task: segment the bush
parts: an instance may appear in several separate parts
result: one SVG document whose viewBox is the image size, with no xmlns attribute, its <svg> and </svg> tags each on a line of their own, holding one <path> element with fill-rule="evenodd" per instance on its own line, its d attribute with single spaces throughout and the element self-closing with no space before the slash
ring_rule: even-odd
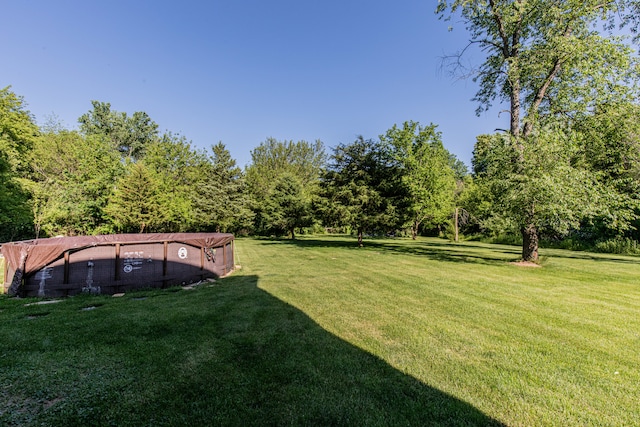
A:
<svg viewBox="0 0 640 427">
<path fill-rule="evenodd" d="M 585 241 L 577 238 L 568 237 L 560 240 L 554 239 L 544 239 L 544 247 L 559 249 L 569 250 L 574 251 L 586 251 L 591 249 L 592 245 Z"/>
<path fill-rule="evenodd" d="M 487 238 L 482 240 L 487 243 L 498 244 L 510 245 L 521 246 L 522 244 L 522 237 L 523 236 L 509 233 L 502 233 Z"/>
<path fill-rule="evenodd" d="M 593 249 L 596 252 L 618 254 L 640 254 L 640 246 L 638 241 L 628 238 L 617 238 L 598 242 L 595 245 Z"/>
</svg>

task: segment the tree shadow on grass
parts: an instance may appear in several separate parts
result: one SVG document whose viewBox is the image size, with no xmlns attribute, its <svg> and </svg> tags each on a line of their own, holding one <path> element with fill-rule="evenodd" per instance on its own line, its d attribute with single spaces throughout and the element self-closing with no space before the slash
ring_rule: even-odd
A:
<svg viewBox="0 0 640 427">
<path fill-rule="evenodd" d="M 632 255 L 622 255 L 602 253 L 584 252 L 559 249 L 549 248 L 550 253 L 549 257 L 554 258 L 560 258 L 592 261 L 601 262 L 609 262 L 627 264 L 640 264 L 640 257 Z"/>
<path fill-rule="evenodd" d="M 386 239 L 365 240 L 363 248 L 359 248 L 355 239 L 351 240 L 343 238 L 339 239 L 326 238 L 322 239 L 304 238 L 306 239 L 297 239 L 263 240 L 262 244 L 289 244 L 304 248 L 320 247 L 382 252 L 421 256 L 434 260 L 440 261 L 462 263 L 475 263 L 499 265 L 519 259 L 521 251 L 519 247 L 497 246 L 485 245 L 466 242 L 462 243 L 456 243 L 444 241 L 440 242 L 433 240 L 397 240 L 392 238 Z"/>
<path fill-rule="evenodd" d="M 399 240 L 393 238 L 385 239 L 365 240 L 363 248 L 358 248 L 356 239 L 327 237 L 322 239 L 305 238 L 301 239 L 264 239 L 262 244 L 289 244 L 301 247 L 322 247 L 358 250 L 372 250 L 427 257 L 434 260 L 449 262 L 476 263 L 499 265 L 508 262 L 521 260 L 521 247 L 498 244 L 471 242 L 454 243 L 449 241 L 423 240 L 412 241 L 407 239 Z M 549 248 L 541 248 L 541 257 L 559 258 L 630 264 L 640 264 L 640 257 L 611 254 L 583 252 Z"/>
<path fill-rule="evenodd" d="M 74 395 L 59 396 L 36 420 L 40 423 L 58 425 L 231 425 L 395 426 L 498 426 L 503 425 L 467 403 L 399 371 L 381 359 L 360 349 L 327 331 L 302 312 L 259 288 L 258 277 L 237 275 L 222 280 L 215 285 L 144 300 L 111 301 L 83 317 L 90 319 L 113 304 L 129 304 L 129 315 L 119 307 L 117 311 L 122 330 L 100 320 L 85 321 L 64 345 L 73 347 L 77 363 L 83 367 L 83 360 L 93 360 L 87 353 L 96 354 L 95 366 L 84 366 L 85 373 L 74 385 Z M 65 363 L 52 354 L 48 369 L 55 370 L 56 364 Z M 173 307 L 165 317 L 161 313 L 162 302 Z M 54 340 L 61 340 L 56 331 L 49 331 Z"/>
<path fill-rule="evenodd" d="M 422 383 L 394 369 L 385 362 L 326 331 L 301 311 L 261 290 L 256 276 L 228 278 L 218 292 L 207 297 L 224 299 L 226 307 L 205 317 L 205 324 L 218 325 L 202 335 L 208 338 L 183 355 L 186 359 L 196 356 L 197 363 L 186 375 L 179 370 L 171 392 L 186 397 L 187 404 L 178 404 L 171 412 L 204 413 L 190 420 L 191 424 L 215 419 L 222 424 L 251 425 L 501 425 L 467 403 Z M 210 354 L 212 348 L 217 355 Z"/>
</svg>

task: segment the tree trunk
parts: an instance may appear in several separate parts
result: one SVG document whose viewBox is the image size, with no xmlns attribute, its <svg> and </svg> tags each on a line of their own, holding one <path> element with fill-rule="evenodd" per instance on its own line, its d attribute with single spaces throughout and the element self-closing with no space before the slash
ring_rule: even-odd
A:
<svg viewBox="0 0 640 427">
<path fill-rule="evenodd" d="M 291 239 L 294 240 L 295 240 L 295 229 L 293 226 L 290 231 L 291 231 Z"/>
<path fill-rule="evenodd" d="M 457 206 L 455 209 L 454 226 L 455 234 L 454 241 L 457 242 L 458 242 L 459 238 L 459 222 L 458 224 L 459 209 Z"/>
<path fill-rule="evenodd" d="M 522 253 L 522 257 L 523 261 L 533 262 L 537 263 L 539 259 L 538 254 L 539 242 L 538 237 L 538 233 L 536 228 L 534 224 L 530 224 L 523 228 L 522 229 L 522 236 L 523 240 Z"/>
<path fill-rule="evenodd" d="M 17 294 L 18 290 L 22 283 L 26 261 L 28 253 L 26 249 L 22 249 L 20 253 L 19 264 L 16 268 L 12 280 L 11 284 L 7 291 L 8 295 L 13 296 Z"/>
<path fill-rule="evenodd" d="M 411 228 L 412 238 L 414 240 L 416 240 L 418 231 L 419 223 L 418 221 L 414 221 L 414 222 Z"/>
<path fill-rule="evenodd" d="M 510 134 L 515 137 L 520 137 L 520 116 L 521 112 L 520 110 L 521 106 L 520 101 L 520 84 L 519 80 L 511 81 L 510 106 Z"/>
<path fill-rule="evenodd" d="M 358 245 L 359 247 L 363 247 L 363 233 L 362 229 L 358 229 L 358 233 L 357 231 L 358 237 Z"/>
</svg>

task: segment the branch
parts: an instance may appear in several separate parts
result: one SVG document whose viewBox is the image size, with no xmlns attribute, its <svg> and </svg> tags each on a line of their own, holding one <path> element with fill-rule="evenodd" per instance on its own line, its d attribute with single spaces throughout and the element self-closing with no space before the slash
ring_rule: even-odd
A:
<svg viewBox="0 0 640 427">
<path fill-rule="evenodd" d="M 501 38 L 503 43 L 501 49 L 505 58 L 509 58 L 509 42 L 501 17 L 496 10 L 495 0 L 490 0 L 489 2 L 491 9 L 493 18 L 496 23 Z"/>
<path fill-rule="evenodd" d="M 512 35 L 512 49 L 510 53 L 515 58 L 518 54 L 518 50 L 519 42 L 521 34 L 522 27 L 523 17 L 520 10 L 518 10 L 518 15 L 519 17 L 516 25 Z M 522 0 L 517 0 L 518 7 L 521 6 Z"/>
<path fill-rule="evenodd" d="M 501 51 L 503 50 L 503 46 L 502 46 L 498 43 L 494 41 L 486 39 L 481 39 L 483 40 L 473 40 L 469 42 L 470 44 L 475 43 L 479 44 L 484 45 L 487 47 L 491 46 Z"/>
<path fill-rule="evenodd" d="M 466 51 L 474 42 L 470 41 L 461 51 L 455 54 L 451 55 L 446 55 L 441 57 L 441 69 L 445 67 L 445 62 L 449 64 L 452 69 L 449 74 L 454 77 L 458 76 L 461 79 L 465 79 L 470 77 L 474 75 L 476 71 L 470 67 L 465 66 L 461 61 L 462 56 L 464 55 Z M 463 72 L 458 72 L 463 69 Z"/>
<path fill-rule="evenodd" d="M 561 54 L 556 59 L 552 68 L 537 91 L 532 104 L 529 110 L 529 116 L 533 112 L 537 112 L 551 84 L 559 72 L 563 64 Z M 527 136 L 531 133 L 533 125 L 531 121 L 527 121 L 524 126 L 523 132 L 523 136 Z M 572 32 L 570 25 L 570 23 L 568 23 L 563 36 L 565 38 L 569 36 Z"/>
</svg>

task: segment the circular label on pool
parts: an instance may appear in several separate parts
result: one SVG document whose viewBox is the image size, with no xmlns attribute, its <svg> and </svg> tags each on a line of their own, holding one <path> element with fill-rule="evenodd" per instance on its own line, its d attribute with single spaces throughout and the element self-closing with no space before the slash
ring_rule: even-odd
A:
<svg viewBox="0 0 640 427">
<path fill-rule="evenodd" d="M 129 264 L 125 264 L 127 265 L 124 265 L 123 271 L 126 273 L 128 273 L 132 272 L 133 268 L 133 266 Z"/>
<path fill-rule="evenodd" d="M 188 255 L 187 249 L 184 247 L 180 247 L 178 251 L 178 257 L 181 259 L 186 259 Z"/>
</svg>

